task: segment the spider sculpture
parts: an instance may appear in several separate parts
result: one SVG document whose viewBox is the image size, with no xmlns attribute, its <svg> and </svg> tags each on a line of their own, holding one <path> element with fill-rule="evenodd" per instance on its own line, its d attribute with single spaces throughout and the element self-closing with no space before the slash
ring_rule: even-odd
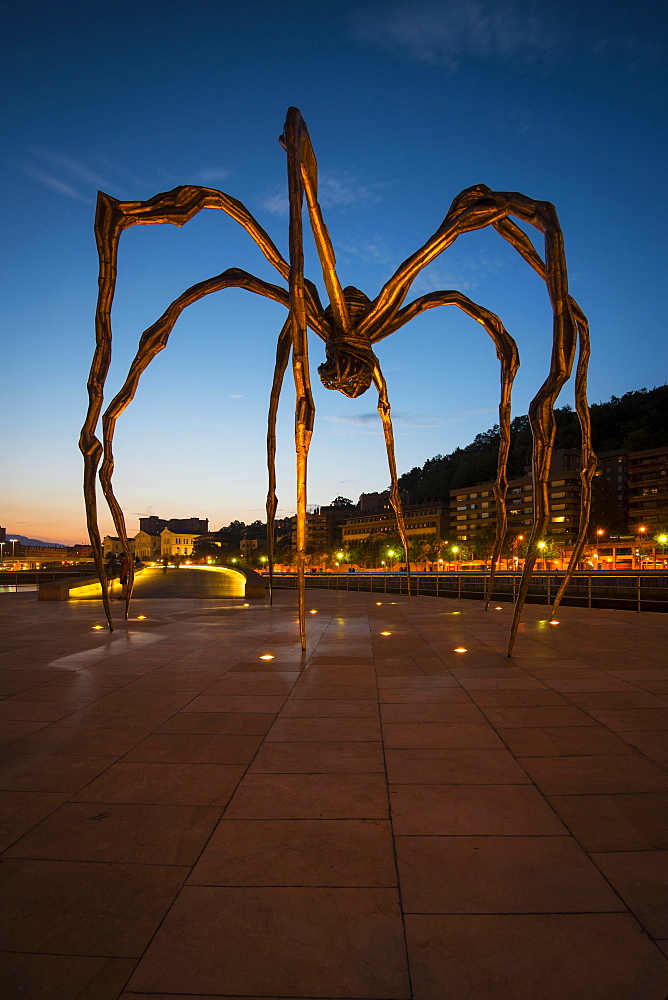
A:
<svg viewBox="0 0 668 1000">
<path fill-rule="evenodd" d="M 391 500 L 404 550 L 410 591 L 408 547 L 398 488 L 390 410 L 386 383 L 373 347 L 423 311 L 447 304 L 456 305 L 483 326 L 493 340 L 501 366 L 500 443 L 495 493 L 497 516 L 496 535 L 486 593 L 489 602 L 506 529 L 506 471 L 510 442 L 511 388 L 520 362 L 516 344 L 497 316 L 453 289 L 433 292 L 404 304 L 416 275 L 464 233 L 492 225 L 545 281 L 553 310 L 553 345 L 549 371 L 528 411 L 533 437 L 534 517 L 528 552 L 517 596 L 508 648 L 511 654 L 539 545 L 549 523 L 548 481 L 555 431 L 554 406 L 560 391 L 571 374 L 578 344 L 575 396 L 582 437 L 582 502 L 577 542 L 552 610 L 558 607 L 585 545 L 595 466 L 586 393 L 589 340 L 587 319 L 569 294 L 562 234 L 553 205 L 517 193 L 497 192 L 478 184 L 457 195 L 437 232 L 398 268 L 373 301 L 356 287 L 341 288 L 336 272 L 334 252 L 317 198 L 317 165 L 308 132 L 299 110 L 290 107 L 280 141 L 287 154 L 289 206 L 289 263 L 283 258 L 269 236 L 240 202 L 217 190 L 184 185 L 143 202 L 122 202 L 99 192 L 95 228 L 100 263 L 95 352 L 88 381 L 89 407 L 79 442 L 84 458 L 84 493 L 89 531 L 109 628 L 113 628 L 97 519 L 96 471 L 125 552 L 130 555 L 123 513 L 112 489 L 114 429 L 119 416 L 133 399 L 141 374 L 164 347 L 183 308 L 212 292 L 238 286 L 282 303 L 289 312 L 278 338 L 275 369 L 269 408 L 267 447 L 269 484 L 266 508 L 270 589 L 272 584 L 273 528 L 277 504 L 275 492 L 275 423 L 284 373 L 291 357 L 296 392 L 297 526 L 299 621 L 302 650 L 306 648 L 304 561 L 306 530 L 306 468 L 315 410 L 311 391 L 307 344 L 308 327 L 325 342 L 326 361 L 317 368 L 324 386 L 354 399 L 373 384 L 378 392 L 378 410 L 383 426 L 391 479 Z M 188 288 L 143 335 L 125 382 L 102 416 L 103 441 L 96 436 L 111 353 L 111 309 L 116 280 L 118 243 L 123 230 L 134 225 L 170 223 L 181 227 L 204 208 L 221 209 L 243 226 L 288 287 L 274 285 L 234 267 Z M 315 285 L 304 277 L 302 214 L 304 198 L 330 304 L 323 308 Z M 545 236 L 544 260 L 512 217 L 537 228 Z M 132 588 L 131 575 L 126 600 L 126 619 Z"/>
</svg>

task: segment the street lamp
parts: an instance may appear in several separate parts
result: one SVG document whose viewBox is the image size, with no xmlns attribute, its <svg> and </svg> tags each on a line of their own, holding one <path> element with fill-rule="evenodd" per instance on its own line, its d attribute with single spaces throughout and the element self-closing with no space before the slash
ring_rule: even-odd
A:
<svg viewBox="0 0 668 1000">
<path fill-rule="evenodd" d="M 657 536 L 656 540 L 661 546 L 661 555 L 663 561 L 665 554 L 665 547 L 668 542 L 668 535 L 662 534 Z M 656 555 L 655 557 L 655 570 L 656 568 Z M 664 563 L 664 569 L 665 567 L 665 561 Z"/>
<path fill-rule="evenodd" d="M 545 559 L 544 552 L 547 543 L 544 541 L 538 541 L 537 546 L 540 551 L 542 559 L 542 570 L 545 571 Z"/>
<path fill-rule="evenodd" d="M 452 551 L 454 555 L 456 564 L 458 561 L 459 546 L 452 546 Z"/>
</svg>

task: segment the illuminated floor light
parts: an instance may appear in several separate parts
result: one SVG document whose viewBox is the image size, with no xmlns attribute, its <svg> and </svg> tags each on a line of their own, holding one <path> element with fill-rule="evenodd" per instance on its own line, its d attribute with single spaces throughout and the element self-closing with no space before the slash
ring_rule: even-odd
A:
<svg viewBox="0 0 668 1000">
<path fill-rule="evenodd" d="M 550 619 L 549 624 L 554 625 L 558 625 L 560 622 L 557 620 L 551 620 Z"/>
<path fill-rule="evenodd" d="M 250 605 L 247 603 L 245 603 L 241 606 L 245 607 L 249 607 Z"/>
<path fill-rule="evenodd" d="M 496 610 L 502 610 L 504 609 L 500 606 L 496 606 L 495 609 Z"/>
<path fill-rule="evenodd" d="M 146 616 L 142 615 L 138 615 L 140 616 L 137 616 L 137 620 L 146 620 Z"/>
<path fill-rule="evenodd" d="M 271 660 L 275 658 L 273 655 L 269 654 L 265 654 L 258 657 L 262 660 Z"/>
<path fill-rule="evenodd" d="M 95 630 L 101 630 L 105 627 L 102 625 L 95 625 L 91 627 Z"/>
<path fill-rule="evenodd" d="M 388 636 L 392 634 L 392 633 L 388 631 L 384 631 L 380 633 L 380 634 L 384 636 Z"/>
<path fill-rule="evenodd" d="M 382 605 L 382 602 L 376 602 L 377 607 Z"/>
<path fill-rule="evenodd" d="M 467 648 L 462 647 L 458 647 L 454 649 L 455 652 L 460 653 L 464 653 L 468 651 Z"/>
<path fill-rule="evenodd" d="M 310 610 L 311 615 L 312 614 L 314 614 L 318 613 L 317 610 L 313 609 L 314 610 Z"/>
</svg>

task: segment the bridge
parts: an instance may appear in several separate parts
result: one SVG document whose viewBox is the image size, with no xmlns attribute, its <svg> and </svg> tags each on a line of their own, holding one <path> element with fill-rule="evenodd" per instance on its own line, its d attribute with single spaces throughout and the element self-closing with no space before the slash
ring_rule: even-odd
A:
<svg viewBox="0 0 668 1000">
<path fill-rule="evenodd" d="M 235 598 L 264 598 L 265 582 L 259 574 L 248 568 L 211 567 L 191 566 L 180 568 L 160 566 L 143 568 L 135 577 L 133 599 L 161 598 L 202 599 Z M 101 595 L 100 581 L 90 578 L 78 579 L 67 578 L 39 584 L 39 600 L 99 599 Z M 116 578 L 111 584 L 111 596 L 121 598 L 121 588 Z"/>
</svg>

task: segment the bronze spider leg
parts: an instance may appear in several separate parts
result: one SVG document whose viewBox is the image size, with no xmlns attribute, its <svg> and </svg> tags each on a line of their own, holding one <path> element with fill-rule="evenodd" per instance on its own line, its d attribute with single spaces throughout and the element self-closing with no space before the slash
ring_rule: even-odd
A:
<svg viewBox="0 0 668 1000">
<path fill-rule="evenodd" d="M 578 533 L 567 569 L 553 604 L 551 618 L 555 614 L 580 560 L 586 541 L 591 508 L 593 479 L 596 471 L 597 459 L 592 447 L 591 416 L 587 398 L 587 376 L 590 353 L 589 325 L 586 317 L 575 300 L 569 297 L 578 332 L 578 359 L 575 382 L 575 404 L 581 432 L 581 465 L 580 469 L 581 491 L 581 501 Z M 535 250 L 528 236 L 509 218 L 494 225 L 500 235 L 514 246 L 541 277 L 545 280 L 545 265 Z"/>
<path fill-rule="evenodd" d="M 268 488 L 266 503 L 267 525 L 267 544 L 269 591 L 270 604 L 273 604 L 274 550 L 274 526 L 277 507 L 275 458 L 276 454 L 276 421 L 281 389 L 286 368 L 289 360 L 292 343 L 292 321 L 290 315 L 280 333 L 277 345 L 275 366 L 269 406 L 267 433 L 267 454 Z"/>
<path fill-rule="evenodd" d="M 399 309 L 417 273 L 446 249 L 463 233 L 498 223 L 513 215 L 542 231 L 545 238 L 545 279 L 553 313 L 553 345 L 550 370 L 547 378 L 530 405 L 529 418 L 533 436 L 534 520 L 528 552 L 513 615 L 508 651 L 511 655 L 531 577 L 538 554 L 536 543 L 547 527 L 549 517 L 548 478 L 556 426 L 554 415 L 554 405 L 561 389 L 570 375 L 574 359 L 577 330 L 568 290 L 563 238 L 554 206 L 547 202 L 534 201 L 519 193 L 487 192 L 479 196 L 475 196 L 462 210 L 449 213 L 440 227 L 427 243 L 404 262 L 385 286 L 360 324 L 360 330 L 371 337 L 379 335 L 384 325 L 391 323 Z M 459 200 L 465 200 L 469 195 L 465 191 Z M 458 199 L 452 204 L 458 207 Z"/>
<path fill-rule="evenodd" d="M 343 348 L 355 338 L 355 330 L 346 298 L 338 279 L 334 249 L 317 198 L 317 163 L 306 125 L 298 109 L 290 108 L 287 115 L 284 132 L 280 140 L 287 152 L 291 211 L 291 233 L 295 234 L 294 247 L 291 236 L 290 262 L 303 260 L 303 249 L 301 223 L 301 196 L 305 196 L 312 231 L 330 303 L 331 317 L 330 337 L 337 340 Z M 404 520 L 398 486 L 392 425 L 386 384 L 369 344 L 368 364 L 372 365 L 372 378 L 379 392 L 378 411 L 382 421 L 391 480 L 391 503 L 396 515 L 398 531 L 405 551 L 408 592 L 410 596 L 410 562 Z M 304 608 L 304 581 L 303 558 L 299 556 L 300 516 L 298 508 L 298 586 L 300 594 L 300 608 Z M 298 395 L 305 389 L 299 382 Z M 304 630 L 300 609 L 300 630 Z M 297 183 L 297 172 L 301 185 L 301 191 Z M 297 424 L 298 433 L 304 433 L 299 430 L 299 418 Z M 300 467 L 298 459 L 298 477 Z"/>
<path fill-rule="evenodd" d="M 271 298 L 284 305 L 288 306 L 288 296 L 284 289 L 260 280 L 240 269 L 230 269 L 222 274 L 192 286 L 174 300 L 163 314 L 141 337 L 138 349 L 125 382 L 106 410 L 102 418 L 104 455 L 99 474 L 101 486 L 123 545 L 127 546 L 127 536 L 123 512 L 113 492 L 112 479 L 114 469 L 113 440 L 117 419 L 134 398 L 142 374 L 156 355 L 166 347 L 175 323 L 185 308 L 210 293 L 230 287 L 240 287 Z M 126 620 L 128 616 L 134 578 L 131 560 L 131 567 L 126 596 Z"/>
<path fill-rule="evenodd" d="M 306 535 L 307 471 L 308 453 L 314 425 L 315 409 L 311 390 L 308 357 L 307 325 L 304 292 L 304 265 L 302 221 L 303 187 L 301 160 L 303 141 L 301 117 L 296 109 L 290 108 L 286 119 L 283 139 L 287 155 L 288 190 L 290 215 L 289 228 L 289 247 L 290 269 L 289 277 L 290 317 L 292 325 L 292 364 L 296 395 L 295 434 L 297 477 L 297 559 L 298 581 L 298 614 L 301 649 L 306 650 L 305 607 L 305 557 Z"/>
<path fill-rule="evenodd" d="M 96 432 L 103 401 L 104 385 L 110 364 L 112 339 L 111 312 L 117 273 L 118 243 L 123 230 L 134 224 L 156 224 L 169 223 L 182 226 L 203 208 L 217 208 L 224 211 L 244 227 L 266 257 L 285 279 L 290 269 L 269 237 L 243 205 L 235 199 L 213 189 L 184 186 L 156 196 L 145 202 L 121 202 L 101 192 L 98 196 L 95 231 L 100 263 L 98 302 L 96 312 L 96 345 L 88 381 L 89 404 L 79 443 L 84 459 L 84 495 L 88 527 L 96 568 L 101 582 L 103 603 L 110 630 L 113 628 L 97 518 L 96 475 L 103 449 Z M 307 287 L 309 319 L 317 329 L 321 325 Z M 121 511 L 119 534 L 128 560 L 132 565 Z"/>
<path fill-rule="evenodd" d="M 411 598 L 410 554 L 399 490 L 395 456 L 393 430 L 391 418 L 391 412 L 386 383 L 378 364 L 374 371 L 374 382 L 379 393 L 377 408 L 382 422 L 391 481 L 390 502 L 395 514 L 399 536 L 404 550 L 406 565 L 407 596 Z"/>
<path fill-rule="evenodd" d="M 578 359 L 575 382 L 575 404 L 581 432 L 581 464 L 580 468 L 581 500 L 578 533 L 567 569 L 552 607 L 551 618 L 555 614 L 580 560 L 586 541 L 592 498 L 592 485 L 597 462 L 592 446 L 591 417 L 587 399 L 587 376 L 590 353 L 590 341 L 588 320 L 574 299 L 569 294 L 568 299 L 574 315 L 578 337 Z M 539 275 L 542 279 L 546 281 L 546 266 L 526 233 L 511 218 L 507 217 L 494 223 L 494 227 L 504 239 L 512 245 Z M 487 185 L 477 185 L 461 193 L 454 201 L 449 214 L 458 209 L 472 203 L 476 198 L 491 193 Z"/>
<path fill-rule="evenodd" d="M 473 302 L 460 292 L 451 290 L 429 293 L 415 300 L 400 310 L 387 331 L 383 332 L 383 337 L 393 333 L 423 311 L 448 304 L 456 305 L 483 326 L 494 342 L 501 369 L 501 396 L 499 406 L 499 419 L 500 441 L 497 463 L 497 474 L 494 489 L 497 508 L 495 539 L 486 591 L 485 606 L 486 611 L 491 598 L 498 561 L 507 530 L 506 496 L 507 488 L 507 464 L 510 447 L 511 396 L 514 379 L 520 364 L 517 345 L 500 320 L 495 314 Z"/>
</svg>

